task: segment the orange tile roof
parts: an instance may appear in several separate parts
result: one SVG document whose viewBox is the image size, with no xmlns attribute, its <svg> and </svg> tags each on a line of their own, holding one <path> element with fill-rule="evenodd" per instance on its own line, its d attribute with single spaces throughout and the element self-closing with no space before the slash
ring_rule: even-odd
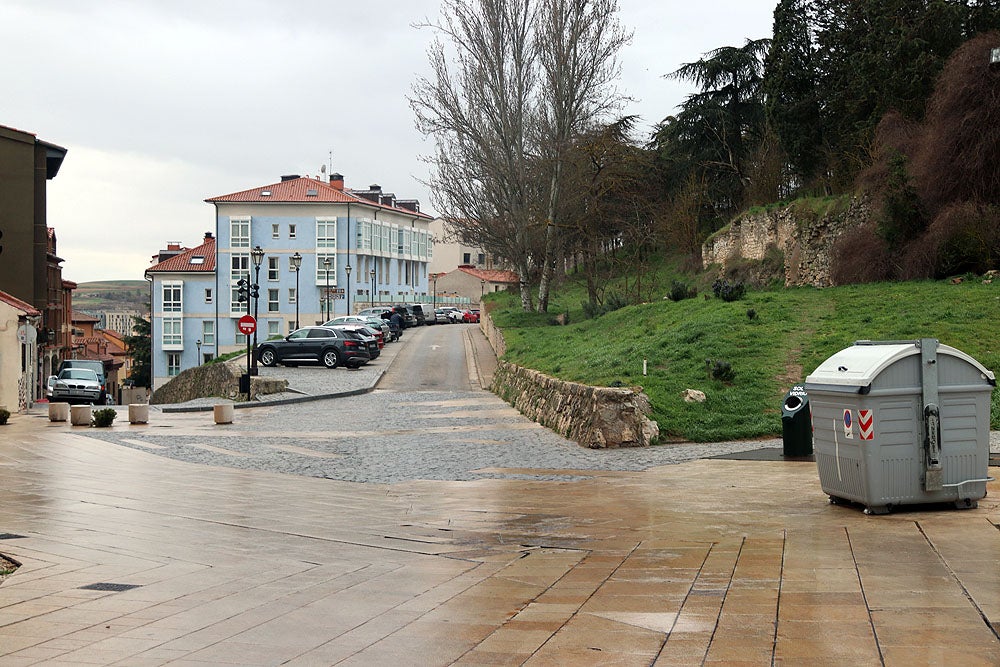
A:
<svg viewBox="0 0 1000 667">
<path fill-rule="evenodd" d="M 215 252 L 216 238 L 206 238 L 201 245 L 184 251 L 152 266 L 146 270 L 146 273 L 157 272 L 215 272 L 216 258 Z M 203 258 L 200 263 L 193 263 L 192 259 L 199 257 Z"/>
<path fill-rule="evenodd" d="M 1 301 L 17 309 L 24 311 L 27 316 L 39 316 L 41 313 L 34 307 L 30 304 L 21 300 L 14 296 L 0 290 L 0 301 Z"/>
<path fill-rule="evenodd" d="M 74 310 L 71 315 L 71 321 L 75 323 L 76 322 L 88 322 L 95 323 L 100 321 L 100 318 L 91 315 L 83 312 Z"/>
<path fill-rule="evenodd" d="M 204 200 L 209 203 L 343 203 L 360 204 L 375 208 L 400 212 L 408 216 L 416 216 L 430 220 L 433 216 L 397 206 L 392 206 L 376 203 L 353 193 L 352 189 L 339 189 L 324 181 L 309 177 L 301 177 L 230 194 L 214 197 Z"/>
</svg>

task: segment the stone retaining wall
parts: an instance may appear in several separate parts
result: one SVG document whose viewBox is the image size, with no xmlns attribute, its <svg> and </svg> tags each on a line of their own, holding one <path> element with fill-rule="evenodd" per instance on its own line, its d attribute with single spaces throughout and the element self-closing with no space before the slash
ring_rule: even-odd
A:
<svg viewBox="0 0 1000 667">
<path fill-rule="evenodd" d="M 246 369 L 246 357 L 238 357 L 227 362 L 207 364 L 185 370 L 154 392 L 150 398 L 150 404 L 166 404 L 179 403 L 195 399 L 216 397 L 234 400 L 239 397 L 239 379 Z M 284 392 L 288 385 L 287 380 L 256 376 L 251 378 L 251 401 L 258 395 Z"/>
<path fill-rule="evenodd" d="M 734 220 L 731 225 L 706 241 L 702 249 L 703 266 L 707 269 L 712 264 L 720 265 L 724 273 L 727 264 L 737 259 L 762 260 L 773 246 L 782 252 L 784 259 L 784 281 L 786 286 L 806 285 L 824 287 L 832 285 L 831 272 L 831 256 L 833 244 L 839 236 L 865 222 L 870 215 L 870 204 L 866 199 L 854 197 L 846 204 L 833 200 L 826 210 L 817 211 L 802 203 L 792 204 L 781 209 L 745 214 Z"/>
<path fill-rule="evenodd" d="M 614 388 L 596 387 L 564 381 L 503 361 L 498 361 L 491 388 L 494 393 L 512 405 L 527 417 L 588 448 L 609 448 L 647 446 L 654 443 L 659 434 L 658 425 L 647 416 L 651 411 L 650 399 L 638 388 Z M 505 347 L 502 331 L 494 325 L 487 311 L 481 312 L 481 327 L 500 358 Z"/>
</svg>

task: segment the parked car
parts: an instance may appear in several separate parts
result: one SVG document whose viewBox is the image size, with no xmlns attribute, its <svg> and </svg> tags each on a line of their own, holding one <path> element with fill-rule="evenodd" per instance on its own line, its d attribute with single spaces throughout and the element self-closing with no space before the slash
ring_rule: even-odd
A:
<svg viewBox="0 0 1000 667">
<path fill-rule="evenodd" d="M 379 338 L 382 334 L 362 324 L 338 324 L 331 327 L 339 332 L 346 332 L 351 333 L 366 344 L 370 359 L 375 360 L 380 354 L 380 350 L 384 346 L 384 342 L 380 342 Z"/>
<path fill-rule="evenodd" d="M 427 324 L 433 324 L 433 310 L 428 306 L 426 310 L 424 308 L 421 304 L 414 303 L 406 305 L 411 311 L 416 321 L 416 325 L 419 326 Z"/>
<path fill-rule="evenodd" d="M 394 338 L 390 327 L 388 321 L 374 316 L 368 316 L 360 315 L 351 315 L 339 316 L 323 324 L 323 326 L 332 326 L 340 324 L 362 324 L 382 333 L 384 342 L 391 342 Z"/>
<path fill-rule="evenodd" d="M 54 386 L 58 378 L 58 375 L 51 375 L 47 377 L 46 390 L 46 398 L 51 399 Z"/>
<path fill-rule="evenodd" d="M 51 402 L 78 403 L 104 403 L 101 398 L 102 386 L 100 379 L 91 368 L 70 367 L 60 371 L 53 386 Z"/>
<path fill-rule="evenodd" d="M 372 358 L 369 353 L 367 342 L 332 327 L 311 326 L 295 330 L 283 339 L 268 340 L 258 346 L 257 354 L 259 362 L 265 366 L 273 366 L 279 362 L 289 367 L 301 363 L 318 362 L 331 369 L 341 365 L 357 367 L 368 362 Z"/>
<path fill-rule="evenodd" d="M 441 308 L 446 312 L 448 319 L 449 323 L 458 323 L 463 321 L 462 318 L 463 311 L 455 307 L 451 306 L 445 306 Z"/>
<path fill-rule="evenodd" d="M 463 317 L 462 321 L 468 323 L 479 323 L 480 319 L 480 310 L 464 310 L 463 313 Z"/>
<path fill-rule="evenodd" d="M 449 312 L 443 308 L 438 308 L 434 310 L 434 316 L 435 323 L 446 323 L 444 324 L 452 323 L 449 316 Z"/>
<path fill-rule="evenodd" d="M 86 359 L 68 359 L 62 361 L 58 368 L 57 375 L 62 371 L 69 368 L 85 368 L 94 371 L 98 377 L 101 389 L 98 403 L 103 404 L 107 402 L 107 381 L 104 363 L 100 360 Z"/>
</svg>

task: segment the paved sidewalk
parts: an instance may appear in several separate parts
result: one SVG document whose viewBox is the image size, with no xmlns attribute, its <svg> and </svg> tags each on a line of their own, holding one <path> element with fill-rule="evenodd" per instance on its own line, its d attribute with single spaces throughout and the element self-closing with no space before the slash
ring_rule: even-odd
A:
<svg viewBox="0 0 1000 667">
<path fill-rule="evenodd" d="M 179 461 L 86 436 L 94 429 L 50 423 L 40 408 L 0 428 L 0 551 L 23 565 L 0 586 L 0 665 L 95 665 L 651 665 L 1000 665 L 1000 483 L 989 483 L 989 494 L 974 510 L 923 508 L 877 517 L 827 503 L 812 462 L 701 460 L 644 470 L 496 469 L 497 479 L 364 484 Z M 161 414 L 149 427 L 115 425 L 121 434 L 159 432 L 206 447 L 226 447 L 204 413 Z M 302 419 L 298 448 L 320 458 L 325 450 L 313 448 L 329 431 Z M 242 417 L 248 425 L 267 414 L 254 410 Z M 498 413 L 508 408 L 484 391 Z"/>
</svg>

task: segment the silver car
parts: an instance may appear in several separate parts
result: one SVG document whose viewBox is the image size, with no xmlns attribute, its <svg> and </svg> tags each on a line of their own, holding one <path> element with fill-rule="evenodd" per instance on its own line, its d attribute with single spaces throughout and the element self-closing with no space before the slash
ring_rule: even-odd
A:
<svg viewBox="0 0 1000 667">
<path fill-rule="evenodd" d="M 57 375 L 52 390 L 51 401 L 55 402 L 95 404 L 99 402 L 101 394 L 101 383 L 95 371 L 84 368 L 66 368 Z"/>
</svg>

